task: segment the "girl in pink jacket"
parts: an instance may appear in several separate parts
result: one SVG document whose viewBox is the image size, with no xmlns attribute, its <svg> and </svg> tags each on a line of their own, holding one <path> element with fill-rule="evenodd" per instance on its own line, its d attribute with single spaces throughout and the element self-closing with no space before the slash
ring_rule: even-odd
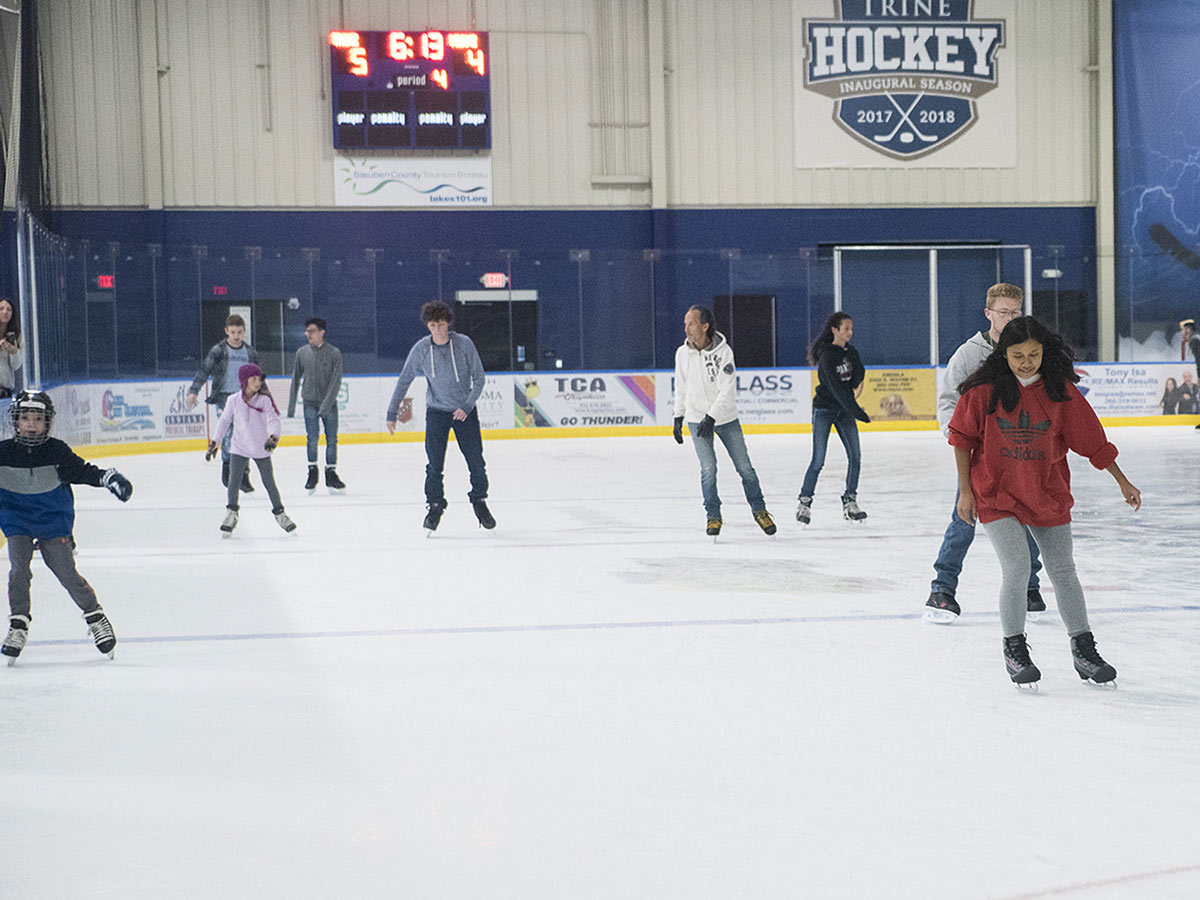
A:
<svg viewBox="0 0 1200 900">
<path fill-rule="evenodd" d="M 220 527 L 223 537 L 230 537 L 238 521 L 238 490 L 251 459 L 255 461 L 272 504 L 272 514 L 284 532 L 293 533 L 297 525 L 286 515 L 274 477 L 270 454 L 278 444 L 281 432 L 281 423 L 279 411 L 266 385 L 263 370 L 256 363 L 239 367 L 238 374 L 241 391 L 229 397 L 209 444 L 206 459 L 211 460 L 220 447 L 221 440 L 232 425 L 229 489 L 226 516 Z"/>
</svg>

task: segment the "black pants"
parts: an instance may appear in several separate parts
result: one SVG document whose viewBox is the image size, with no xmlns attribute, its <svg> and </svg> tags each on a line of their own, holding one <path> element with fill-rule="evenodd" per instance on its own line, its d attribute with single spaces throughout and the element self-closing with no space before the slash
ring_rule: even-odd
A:
<svg viewBox="0 0 1200 900">
<path fill-rule="evenodd" d="M 441 503 L 445 501 L 443 478 L 444 464 L 450 430 L 454 431 L 458 445 L 468 465 L 471 487 L 468 496 L 471 501 L 486 499 L 488 492 L 488 482 L 482 450 L 482 441 L 478 413 L 473 409 L 464 421 L 454 421 L 452 412 L 430 409 L 426 410 L 425 444 L 427 456 L 425 495 L 428 503 Z"/>
<path fill-rule="evenodd" d="M 73 542 L 68 538 L 39 539 L 38 544 L 44 561 L 66 590 L 80 610 L 87 614 L 100 607 L 94 591 L 75 567 Z M 31 571 L 30 567 L 34 548 L 33 538 L 25 535 L 15 535 L 8 538 L 8 548 L 11 566 L 9 581 L 9 598 L 11 614 L 30 617 L 30 595 Z"/>
</svg>

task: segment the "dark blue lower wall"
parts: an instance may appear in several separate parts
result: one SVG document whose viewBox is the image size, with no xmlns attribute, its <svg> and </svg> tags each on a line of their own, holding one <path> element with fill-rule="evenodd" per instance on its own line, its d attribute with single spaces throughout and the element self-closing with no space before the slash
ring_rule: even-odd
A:
<svg viewBox="0 0 1200 900">
<path fill-rule="evenodd" d="M 995 243 L 1032 245 L 1036 312 L 1048 288 L 1039 273 L 1053 265 L 1065 273 L 1056 287 L 1082 304 L 1084 312 L 1061 326 L 1083 357 L 1095 356 L 1095 216 L 1092 207 L 934 209 L 735 209 L 575 211 L 167 211 L 59 210 L 52 215 L 51 230 L 67 239 L 62 281 L 70 377 L 130 376 L 187 372 L 219 334 L 201 334 L 202 303 L 297 297 L 301 308 L 285 314 L 285 346 L 300 345 L 304 317 L 316 314 L 330 320 L 330 336 L 358 371 L 394 371 L 412 342 L 424 333 L 415 313 L 423 301 L 438 296 L 452 300 L 456 290 L 478 287 L 483 272 L 511 272 L 513 288 L 538 290 L 538 366 L 561 359 L 566 368 L 669 368 L 687 307 L 727 293 L 775 296 L 777 365 L 803 365 L 807 344 L 833 307 L 831 245 L 890 243 Z M 894 280 L 883 257 L 862 283 L 874 286 L 855 314 L 857 330 L 874 329 L 876 339 L 923 301 L 888 290 Z M 973 285 L 964 301 L 973 311 L 941 329 L 944 356 L 985 320 L 973 310 L 983 304 Z M 11 227 L 6 227 L 5 279 L 13 290 Z M 111 296 L 98 286 L 98 275 L 113 276 Z M 1020 272 L 1004 271 L 1004 277 L 1019 282 Z"/>
</svg>

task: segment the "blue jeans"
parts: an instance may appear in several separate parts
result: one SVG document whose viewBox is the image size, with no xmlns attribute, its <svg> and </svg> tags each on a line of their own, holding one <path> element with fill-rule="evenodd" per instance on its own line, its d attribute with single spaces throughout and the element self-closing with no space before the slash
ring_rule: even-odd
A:
<svg viewBox="0 0 1200 900">
<path fill-rule="evenodd" d="M 303 412 L 307 438 L 307 458 L 309 466 L 316 466 L 318 459 L 318 446 L 320 427 L 324 427 L 326 439 L 326 465 L 331 468 L 337 465 L 338 409 L 335 402 L 326 414 L 319 415 L 319 404 L 303 402 Z"/>
<path fill-rule="evenodd" d="M 857 424 L 853 415 L 842 409 L 813 408 L 812 435 L 813 447 L 811 460 L 799 496 L 811 498 L 814 494 L 818 477 L 825 461 L 830 429 L 835 426 L 846 453 L 848 462 L 844 498 L 856 498 L 861 462 L 861 452 Z"/>
<path fill-rule="evenodd" d="M 452 411 L 426 409 L 425 445 L 427 457 L 425 492 L 427 502 L 442 504 L 445 500 L 443 478 L 444 463 L 450 430 L 454 431 L 458 445 L 468 465 L 471 488 L 467 497 L 472 501 L 486 499 L 488 492 L 488 483 L 483 456 L 480 426 L 477 410 L 473 409 L 463 421 L 454 421 Z"/>
<path fill-rule="evenodd" d="M 741 478 L 746 498 L 754 512 L 766 508 L 757 475 L 750 461 L 739 419 L 714 427 L 714 436 L 720 438 L 726 449 L 737 472 Z M 721 503 L 717 489 L 717 462 L 714 437 L 702 438 L 698 436 L 699 422 L 688 422 L 694 447 L 700 462 L 702 494 L 707 517 L 721 519 Z"/>
<path fill-rule="evenodd" d="M 232 421 L 221 442 L 221 456 L 223 464 L 230 462 L 230 447 L 233 430 Z M 218 418 L 222 415 L 228 399 L 215 403 L 216 414 Z"/>
<path fill-rule="evenodd" d="M 975 527 L 961 519 L 957 512 L 958 491 L 956 491 L 955 506 L 952 510 L 951 520 L 946 530 L 938 556 L 934 564 L 935 576 L 931 584 L 931 592 L 942 592 L 954 597 L 965 557 L 975 535 Z M 1031 565 L 1027 590 L 1039 589 L 1039 579 L 1037 574 L 1042 567 L 1038 547 L 1028 527 L 1022 526 L 1028 541 Z"/>
</svg>

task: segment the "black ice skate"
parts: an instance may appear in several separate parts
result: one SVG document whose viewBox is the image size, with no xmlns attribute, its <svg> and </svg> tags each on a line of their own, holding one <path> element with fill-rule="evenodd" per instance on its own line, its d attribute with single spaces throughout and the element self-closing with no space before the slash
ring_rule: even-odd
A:
<svg viewBox="0 0 1200 900">
<path fill-rule="evenodd" d="M 222 465 L 221 476 L 223 485 L 227 488 L 230 476 L 230 462 L 227 460 L 223 460 Z"/>
<path fill-rule="evenodd" d="M 799 500 L 796 512 L 796 518 L 797 522 L 803 525 L 808 525 L 811 520 L 813 497 L 798 497 Z"/>
<path fill-rule="evenodd" d="M 485 501 L 481 499 L 471 501 L 474 512 L 478 520 L 480 526 L 485 529 L 490 530 L 496 528 L 496 521 L 490 511 Z"/>
<path fill-rule="evenodd" d="M 244 471 L 241 483 L 239 487 L 240 491 L 244 493 L 249 493 L 255 490 L 250 481 L 249 471 L 248 469 Z"/>
<path fill-rule="evenodd" d="M 2 646 L 0 652 L 9 658 L 8 666 L 14 665 L 27 641 L 30 618 L 23 615 L 18 615 L 10 617 L 10 628 Z"/>
<path fill-rule="evenodd" d="M 334 467 L 327 467 L 325 470 L 325 481 L 327 488 L 331 494 L 339 494 L 345 492 L 346 486 L 341 480 Z"/>
<path fill-rule="evenodd" d="M 319 471 L 317 465 L 308 465 L 308 471 L 307 478 L 304 486 L 305 490 L 312 494 L 318 485 L 319 479 Z"/>
<path fill-rule="evenodd" d="M 111 624 L 101 608 L 83 614 L 84 620 L 99 652 L 106 655 L 111 659 L 114 655 L 114 651 L 117 640 L 113 631 Z"/>
<path fill-rule="evenodd" d="M 427 514 L 424 519 L 423 526 L 429 536 L 437 529 L 447 505 L 444 501 L 440 502 L 431 502 L 427 503 Z"/>
<path fill-rule="evenodd" d="M 1110 685 L 1115 688 L 1116 670 L 1101 657 L 1096 650 L 1093 633 L 1085 632 L 1070 639 L 1074 665 L 1080 678 L 1085 681 L 1089 680 L 1096 684 Z"/>
<path fill-rule="evenodd" d="M 844 495 L 842 496 L 844 518 L 850 521 L 862 521 L 867 518 L 867 514 L 858 507 L 855 496 Z"/>
<path fill-rule="evenodd" d="M 720 533 L 723 524 L 722 519 L 715 517 L 708 517 L 706 525 L 706 535 L 714 537 L 714 540 Z"/>
<path fill-rule="evenodd" d="M 772 536 L 776 534 L 777 527 L 767 509 L 753 510 L 753 516 L 756 522 L 766 535 Z"/>
<path fill-rule="evenodd" d="M 234 509 L 227 509 L 226 515 L 220 527 L 223 538 L 230 538 L 238 522 L 238 511 Z"/>
<path fill-rule="evenodd" d="M 954 596 L 942 591 L 934 591 L 930 595 L 925 605 L 924 620 L 938 624 L 949 624 L 957 621 L 961 613 L 961 609 Z"/>
<path fill-rule="evenodd" d="M 297 527 L 296 525 L 285 512 L 283 508 L 281 507 L 276 509 L 272 510 L 272 514 L 276 521 L 283 530 L 290 534 L 295 532 Z"/>
<path fill-rule="evenodd" d="M 1027 620 L 1033 622 L 1039 621 L 1041 617 L 1041 613 L 1046 610 L 1046 605 L 1044 600 L 1038 589 L 1034 588 L 1029 590 L 1027 594 Z"/>
<path fill-rule="evenodd" d="M 1041 673 L 1031 660 L 1025 634 L 1021 634 L 1011 637 L 1005 637 L 1003 641 L 1005 665 L 1011 680 L 1020 688 L 1025 685 L 1031 690 L 1037 691 L 1036 683 L 1040 680 Z"/>
</svg>

